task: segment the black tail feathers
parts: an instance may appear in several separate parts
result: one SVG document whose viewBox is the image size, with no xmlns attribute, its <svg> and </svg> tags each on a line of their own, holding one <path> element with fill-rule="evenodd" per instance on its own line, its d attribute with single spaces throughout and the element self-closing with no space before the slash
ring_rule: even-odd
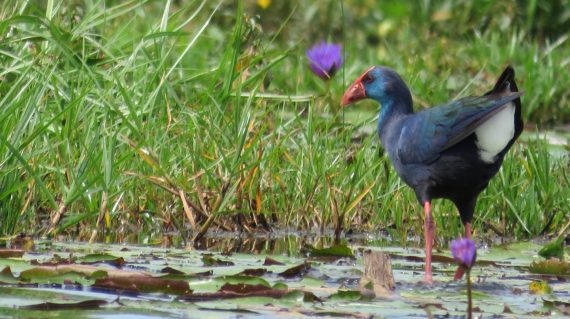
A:
<svg viewBox="0 0 570 319">
<path fill-rule="evenodd" d="M 508 88 L 512 92 L 518 92 L 519 90 L 516 84 L 515 79 L 515 71 L 511 66 L 507 66 L 497 81 L 495 85 L 492 90 L 486 93 L 485 95 L 504 92 L 504 90 Z"/>
</svg>

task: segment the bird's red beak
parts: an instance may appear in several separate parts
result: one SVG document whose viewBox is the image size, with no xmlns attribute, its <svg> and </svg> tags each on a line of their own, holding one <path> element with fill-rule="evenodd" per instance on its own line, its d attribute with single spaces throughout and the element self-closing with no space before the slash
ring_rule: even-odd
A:
<svg viewBox="0 0 570 319">
<path fill-rule="evenodd" d="M 360 100 L 367 98 L 367 97 L 362 81 L 363 77 L 373 68 L 370 68 L 365 72 L 356 80 L 353 82 L 345 92 L 341 101 L 341 106 L 346 106 L 354 103 Z"/>
</svg>

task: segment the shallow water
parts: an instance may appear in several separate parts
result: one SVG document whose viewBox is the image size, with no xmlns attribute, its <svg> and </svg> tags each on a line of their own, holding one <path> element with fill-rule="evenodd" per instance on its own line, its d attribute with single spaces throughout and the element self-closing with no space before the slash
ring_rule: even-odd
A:
<svg viewBox="0 0 570 319">
<path fill-rule="evenodd" d="M 437 252 L 434 265 L 434 285 L 423 285 L 423 253 L 421 249 L 390 246 L 385 241 L 363 236 L 358 240 L 353 238 L 349 246 L 357 258 L 309 259 L 310 267 L 305 274 L 284 279 L 279 273 L 306 261 L 306 253 L 298 248 L 304 245 L 329 246 L 332 238 L 316 238 L 296 233 L 282 238 L 273 237 L 268 242 L 262 237 L 222 242 L 222 235 L 210 251 L 190 249 L 127 245 L 89 244 L 77 242 L 36 242 L 35 249 L 19 258 L 0 258 L 0 270 L 9 266 L 14 278 L 2 274 L 0 289 L 0 317 L 30 317 L 77 316 L 99 318 L 211 318 L 332 317 L 367 318 L 371 316 L 391 318 L 414 318 L 460 316 L 465 314 L 465 281 L 452 281 L 455 265 L 440 260 L 450 255 L 447 251 Z M 560 316 L 560 309 L 545 306 L 544 299 L 570 302 L 570 276 L 543 276 L 531 274 L 527 268 L 532 261 L 541 259 L 536 255 L 541 246 L 531 241 L 504 246 L 478 247 L 478 262 L 473 271 L 476 314 L 508 318 Z M 162 276 L 166 266 L 182 272 L 194 293 L 216 293 L 224 284 L 240 282 L 286 287 L 290 290 L 310 292 L 322 301 L 304 301 L 303 295 L 293 294 L 278 298 L 260 296 L 234 299 L 219 299 L 189 302 L 177 300 L 175 295 L 161 292 L 128 291 L 124 289 L 94 288 L 94 279 L 76 272 L 51 276 L 37 273 L 27 280 L 22 280 L 22 274 L 39 267 L 32 263 L 43 263 L 58 260 L 58 267 L 69 266 L 67 260 L 73 260 L 70 267 L 94 267 L 110 272 L 116 271 L 148 274 L 154 277 Z M 391 254 L 396 290 L 386 297 L 369 300 L 355 297 L 332 297 L 339 291 L 356 291 L 363 269 L 361 252 L 368 247 Z M 24 306 L 37 305 L 45 302 L 62 303 L 85 301 L 104 300 L 106 304 L 96 308 L 65 310 L 25 310 Z M 539 279 L 547 281 L 552 289 L 552 294 L 536 295 L 529 292 L 529 283 Z M 97 255 L 84 256 L 95 253 L 122 259 L 124 263 L 118 265 L 102 261 L 97 262 Z M 211 257 L 233 264 L 223 266 L 205 265 L 203 256 L 211 252 Z M 244 270 L 266 268 L 266 273 L 256 276 L 234 276 Z M 263 266 L 266 256 L 281 261 L 283 265 Z M 228 247 L 240 247 L 249 253 L 232 253 Z M 92 265 L 79 265 L 81 261 L 96 260 Z M 210 271 L 207 275 L 190 275 Z M 512 313 L 505 310 L 505 304 Z"/>
</svg>

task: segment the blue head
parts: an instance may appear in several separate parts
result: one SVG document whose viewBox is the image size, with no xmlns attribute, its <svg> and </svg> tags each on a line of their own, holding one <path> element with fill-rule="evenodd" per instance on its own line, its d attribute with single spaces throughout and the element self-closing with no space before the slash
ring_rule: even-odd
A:
<svg viewBox="0 0 570 319">
<path fill-rule="evenodd" d="M 383 108 L 396 104 L 407 111 L 411 111 L 412 107 L 412 101 L 410 91 L 404 82 L 396 72 L 388 68 L 380 66 L 373 66 L 365 72 L 348 88 L 343 97 L 341 104 L 345 106 L 366 98 L 370 98 L 375 100 L 381 104 Z"/>
</svg>

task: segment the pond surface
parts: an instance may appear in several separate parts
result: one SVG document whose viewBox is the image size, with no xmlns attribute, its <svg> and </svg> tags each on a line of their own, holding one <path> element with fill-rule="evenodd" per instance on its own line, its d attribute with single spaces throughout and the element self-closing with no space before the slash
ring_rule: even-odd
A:
<svg viewBox="0 0 570 319">
<path fill-rule="evenodd" d="M 363 246 L 356 241 L 348 245 L 356 258 L 307 257 L 304 251 L 283 241 L 274 244 L 284 249 L 269 249 L 263 245 L 246 253 L 229 253 L 227 247 L 206 251 L 126 245 L 116 245 L 45 241 L 35 243 L 35 249 L 20 256 L 0 258 L 0 317 L 29 318 L 77 317 L 96 318 L 303 318 L 311 317 L 330 318 L 444 318 L 465 315 L 466 303 L 465 281 L 452 281 L 455 265 L 449 261 L 449 251 L 435 251 L 434 285 L 423 285 L 423 250 L 412 248 Z M 549 276 L 530 273 L 528 266 L 539 259 L 537 253 L 541 246 L 530 241 L 491 248 L 478 247 L 478 262 L 472 272 L 475 314 L 489 318 L 560 317 L 570 313 L 570 275 Z M 396 286 L 395 291 L 380 298 L 369 298 L 359 293 L 359 280 L 363 272 L 362 251 L 368 248 L 390 253 Z M 531 293 L 529 285 L 540 280 L 549 284 L 552 293 Z"/>
</svg>

